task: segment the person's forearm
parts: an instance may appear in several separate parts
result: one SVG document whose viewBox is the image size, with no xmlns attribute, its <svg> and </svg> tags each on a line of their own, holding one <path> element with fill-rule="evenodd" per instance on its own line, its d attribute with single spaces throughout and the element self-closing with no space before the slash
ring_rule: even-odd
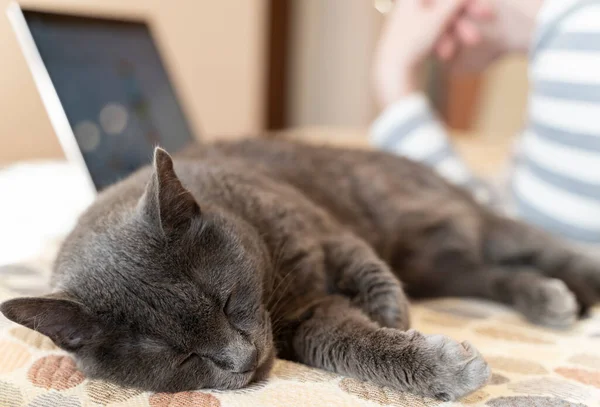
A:
<svg viewBox="0 0 600 407">
<path fill-rule="evenodd" d="M 416 67 L 402 65 L 401 69 L 395 64 L 381 62 L 374 65 L 374 88 L 377 101 L 384 110 L 391 105 L 409 96 L 420 92 L 421 87 Z"/>
<path fill-rule="evenodd" d="M 378 148 L 425 164 L 433 168 L 451 182 L 471 190 L 477 199 L 485 203 L 490 203 L 490 197 L 488 189 L 470 173 L 466 166 L 454 150 L 445 129 L 436 117 L 425 95 L 421 92 L 416 92 L 398 100 L 387 107 L 372 125 L 371 132 L 371 143 Z"/>
<path fill-rule="evenodd" d="M 371 131 L 372 142 L 376 147 L 405 156 L 416 161 L 420 161 L 435 167 L 453 153 L 451 144 L 443 126 L 440 124 L 430 106 L 426 95 L 421 92 L 415 92 L 389 105 L 382 113 L 373 124 Z M 455 181 L 461 182 L 460 178 Z"/>
</svg>

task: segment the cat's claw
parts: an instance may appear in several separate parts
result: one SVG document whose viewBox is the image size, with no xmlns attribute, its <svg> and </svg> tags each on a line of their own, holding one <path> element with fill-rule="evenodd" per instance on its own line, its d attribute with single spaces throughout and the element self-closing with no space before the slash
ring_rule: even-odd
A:
<svg viewBox="0 0 600 407">
<path fill-rule="evenodd" d="M 421 395 L 445 401 L 457 400 L 475 391 L 487 383 L 491 374 L 490 368 L 477 349 L 467 342 L 460 343 L 448 337 L 441 335 L 424 335 L 410 331 L 408 332 L 420 336 L 414 343 L 421 348 L 421 357 L 423 357 L 423 363 L 420 367 L 422 374 L 414 376 L 426 379 L 421 383 L 415 383 L 416 391 Z"/>
</svg>

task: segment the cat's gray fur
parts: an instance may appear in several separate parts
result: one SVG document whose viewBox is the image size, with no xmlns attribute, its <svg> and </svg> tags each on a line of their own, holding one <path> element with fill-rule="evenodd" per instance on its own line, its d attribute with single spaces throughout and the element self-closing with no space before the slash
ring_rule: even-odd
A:
<svg viewBox="0 0 600 407">
<path fill-rule="evenodd" d="M 55 264 L 54 293 L 46 297 L 13 299 L 0 307 L 6 317 L 49 336 L 55 343 L 73 354 L 86 375 L 148 390 L 176 391 L 206 387 L 224 389 L 238 388 L 267 375 L 275 354 L 313 366 L 427 396 L 451 401 L 475 390 L 487 381 L 490 371 L 482 356 L 470 344 L 410 330 L 408 304 L 400 280 L 408 294 L 417 297 L 454 295 L 483 297 L 515 306 L 533 322 L 562 328 L 575 322 L 577 314 L 600 299 L 600 275 L 595 264 L 539 230 L 497 215 L 476 203 L 467 193 L 451 185 L 425 167 L 385 153 L 314 147 L 290 142 L 255 140 L 196 147 L 174 161 L 162 149 L 155 152 L 154 164 L 103 192 L 80 220 L 64 244 Z"/>
</svg>

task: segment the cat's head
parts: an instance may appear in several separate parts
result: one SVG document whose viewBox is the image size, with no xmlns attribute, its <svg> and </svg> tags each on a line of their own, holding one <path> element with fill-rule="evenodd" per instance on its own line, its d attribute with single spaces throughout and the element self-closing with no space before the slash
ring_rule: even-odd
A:
<svg viewBox="0 0 600 407">
<path fill-rule="evenodd" d="M 143 195 L 135 205 L 124 205 L 120 198 L 110 201 L 116 208 L 101 211 L 101 216 L 91 214 L 98 209 L 98 204 L 91 208 L 63 246 L 55 264 L 56 271 L 60 276 L 58 291 L 48 296 L 13 299 L 2 304 L 0 310 L 9 319 L 48 336 L 57 345 L 73 354 L 81 370 L 89 377 L 154 391 L 179 391 L 200 388 L 232 389 L 244 386 L 268 373 L 273 360 L 271 323 L 263 301 L 263 280 L 269 267 L 265 251 L 253 229 L 242 221 L 215 208 L 201 208 L 176 175 L 171 158 L 164 150 L 156 149 L 152 174 Z"/>
</svg>

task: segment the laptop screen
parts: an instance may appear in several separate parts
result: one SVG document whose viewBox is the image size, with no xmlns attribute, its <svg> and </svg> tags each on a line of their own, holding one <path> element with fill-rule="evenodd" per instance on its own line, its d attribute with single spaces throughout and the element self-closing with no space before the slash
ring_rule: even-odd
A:
<svg viewBox="0 0 600 407">
<path fill-rule="evenodd" d="M 194 138 L 180 106 L 148 27 L 144 23 L 43 13 L 23 10 L 24 17 L 71 126 L 95 186 L 99 190 L 125 177 L 135 170 L 151 161 L 154 146 L 160 145 L 173 153 L 179 151 Z"/>
</svg>

